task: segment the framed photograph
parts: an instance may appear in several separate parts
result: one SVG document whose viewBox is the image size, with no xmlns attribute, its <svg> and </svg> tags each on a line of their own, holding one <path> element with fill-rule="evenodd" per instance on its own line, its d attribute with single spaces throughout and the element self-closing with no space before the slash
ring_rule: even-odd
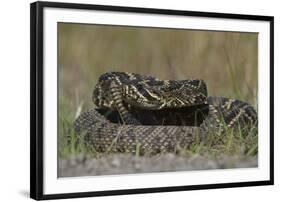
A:
<svg viewBox="0 0 281 202">
<path fill-rule="evenodd" d="M 48 2 L 36 2 L 31 4 L 31 100 L 30 196 L 35 200 L 112 195 L 146 193 L 266 185 L 273 185 L 273 113 L 274 17 L 267 16 L 143 8 Z"/>
</svg>

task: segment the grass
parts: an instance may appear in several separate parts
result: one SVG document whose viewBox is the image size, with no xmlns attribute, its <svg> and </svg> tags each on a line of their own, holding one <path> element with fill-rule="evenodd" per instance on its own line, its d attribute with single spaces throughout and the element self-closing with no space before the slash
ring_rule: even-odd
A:
<svg viewBox="0 0 281 202">
<path fill-rule="evenodd" d="M 202 143 L 192 145 L 194 146 L 188 152 L 195 154 L 207 155 L 217 157 L 221 155 L 227 155 L 234 156 L 232 155 L 243 156 L 255 155 L 258 153 L 258 149 L 257 145 L 258 141 L 258 133 L 257 128 L 253 126 L 253 127 L 249 126 L 244 128 L 239 127 L 236 129 L 226 129 L 223 133 L 217 132 L 210 133 L 206 135 L 206 140 Z"/>
<path fill-rule="evenodd" d="M 258 35 L 253 33 L 217 32 L 184 30 L 156 29 L 128 27 L 85 25 L 63 23 L 58 25 L 58 35 L 59 101 L 59 156 L 64 159 L 71 155 L 82 154 L 98 157 L 102 156 L 93 148 L 86 146 L 82 138 L 76 136 L 72 129 L 72 124 L 78 114 L 92 107 L 91 94 L 99 76 L 103 73 L 109 71 L 126 71 L 156 76 L 161 79 L 176 79 L 199 78 L 205 80 L 208 86 L 208 94 L 212 96 L 222 96 L 240 99 L 252 104 L 257 110 L 258 56 Z M 258 129 L 253 127 L 234 130 L 227 129 L 224 133 L 216 132 L 208 135 L 204 142 L 197 142 L 188 149 L 183 149 L 176 151 L 182 155 L 189 155 L 198 154 L 214 158 L 224 154 L 229 155 L 249 156 L 258 154 Z M 140 146 L 138 142 L 135 156 L 139 156 L 139 150 Z"/>
</svg>

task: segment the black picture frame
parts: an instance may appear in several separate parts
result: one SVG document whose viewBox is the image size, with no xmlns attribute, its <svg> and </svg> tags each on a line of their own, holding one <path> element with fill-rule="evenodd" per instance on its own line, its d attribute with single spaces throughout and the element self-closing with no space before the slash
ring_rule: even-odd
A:
<svg viewBox="0 0 281 202">
<path fill-rule="evenodd" d="M 30 100 L 30 118 L 31 122 L 30 129 L 30 197 L 37 200 L 70 198 L 99 196 L 131 194 L 160 192 L 183 191 L 190 190 L 209 189 L 235 187 L 257 186 L 264 185 L 274 185 L 274 120 L 274 65 L 274 17 L 270 16 L 247 15 L 223 13 L 203 12 L 176 10 L 158 9 L 114 6 L 94 5 L 69 3 L 47 2 L 35 2 L 30 5 L 30 45 L 31 49 L 30 56 L 31 65 L 30 68 L 30 81 L 31 87 L 30 91 L 31 95 Z M 269 107 L 270 114 L 270 179 L 265 181 L 254 181 L 234 183 L 210 184 L 186 186 L 162 187 L 122 190 L 102 191 L 56 194 L 45 195 L 43 192 L 43 130 L 44 126 L 43 121 L 43 107 L 44 103 L 43 94 L 43 25 L 44 21 L 43 8 L 52 8 L 91 10 L 111 11 L 136 13 L 157 14 L 169 15 L 203 17 L 248 20 L 259 21 L 266 21 L 270 23 L 270 109 Z"/>
</svg>

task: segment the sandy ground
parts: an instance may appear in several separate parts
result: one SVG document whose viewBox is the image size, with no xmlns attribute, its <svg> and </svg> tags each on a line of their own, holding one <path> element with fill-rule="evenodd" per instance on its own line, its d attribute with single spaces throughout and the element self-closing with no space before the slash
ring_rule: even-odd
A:
<svg viewBox="0 0 281 202">
<path fill-rule="evenodd" d="M 243 168 L 258 167 L 258 160 L 257 156 L 253 157 L 236 157 L 222 156 L 221 158 L 214 160 L 208 159 L 199 155 L 194 155 L 190 157 L 183 157 L 172 154 L 168 154 L 147 158 L 149 157 L 138 157 L 129 155 L 121 154 L 113 155 L 96 159 L 83 156 L 73 156 L 67 159 L 59 159 L 59 168 L 58 173 L 59 177 L 89 176 L 102 175 L 127 174 L 140 173 L 162 172 L 171 171 L 186 171 L 195 170 L 218 169 L 239 168 Z"/>
</svg>

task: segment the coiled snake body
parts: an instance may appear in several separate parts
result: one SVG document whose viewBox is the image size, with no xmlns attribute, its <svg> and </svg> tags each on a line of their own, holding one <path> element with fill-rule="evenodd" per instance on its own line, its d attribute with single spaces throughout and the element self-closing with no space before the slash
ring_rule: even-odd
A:
<svg viewBox="0 0 281 202">
<path fill-rule="evenodd" d="M 178 149 L 190 147 L 196 140 L 201 139 L 210 131 L 220 130 L 226 127 L 233 128 L 253 124 L 257 124 L 257 114 L 253 107 L 246 103 L 238 100 L 220 97 L 207 97 L 207 86 L 203 80 L 160 80 L 156 78 L 132 73 L 120 72 L 110 72 L 101 75 L 94 89 L 92 99 L 97 107 L 81 114 L 74 122 L 75 131 L 79 134 L 83 133 L 86 144 L 91 145 L 97 152 L 123 152 L 144 154 L 151 155 L 163 152 L 173 152 Z"/>
</svg>

